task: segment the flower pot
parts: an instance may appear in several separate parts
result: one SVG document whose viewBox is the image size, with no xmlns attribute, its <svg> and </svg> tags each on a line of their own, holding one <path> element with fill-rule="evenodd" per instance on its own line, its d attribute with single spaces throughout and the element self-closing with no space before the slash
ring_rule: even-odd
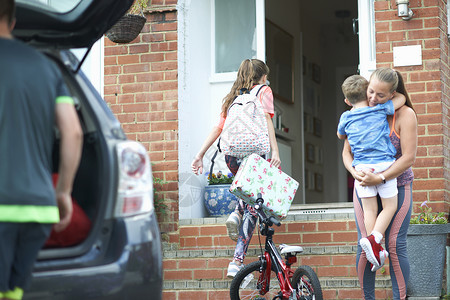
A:
<svg viewBox="0 0 450 300">
<path fill-rule="evenodd" d="M 410 224 L 407 236 L 407 249 L 410 266 L 410 276 L 407 288 L 407 295 L 410 297 L 441 297 L 444 270 L 447 235 L 450 231 L 450 223 L 447 224 Z"/>
<path fill-rule="evenodd" d="M 210 216 L 218 217 L 227 215 L 231 213 L 235 208 L 238 201 L 238 198 L 229 192 L 230 184 L 220 184 L 218 185 L 209 185 L 205 187 L 204 199 L 204 203 L 207 210 Z"/>
<path fill-rule="evenodd" d="M 134 40 L 138 36 L 146 22 L 146 18 L 140 15 L 126 14 L 109 30 L 105 34 L 110 40 L 116 43 L 128 43 Z"/>
</svg>

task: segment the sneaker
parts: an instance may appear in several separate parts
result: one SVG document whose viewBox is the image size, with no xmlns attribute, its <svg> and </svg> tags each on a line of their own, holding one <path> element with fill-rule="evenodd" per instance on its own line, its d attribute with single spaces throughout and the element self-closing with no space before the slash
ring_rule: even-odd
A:
<svg viewBox="0 0 450 300">
<path fill-rule="evenodd" d="M 373 235 L 369 236 L 360 240 L 360 244 L 366 255 L 368 261 L 377 267 L 381 265 L 380 257 L 379 255 L 382 250 L 384 250 L 381 246 L 380 244 L 376 243 Z"/>
<path fill-rule="evenodd" d="M 234 278 L 237 273 L 244 267 L 244 264 L 238 265 L 233 261 L 229 263 L 227 273 L 227 277 L 230 278 Z"/>
<path fill-rule="evenodd" d="M 384 266 L 385 261 L 389 254 L 386 250 L 383 249 L 379 254 L 380 260 L 380 265 L 378 266 L 372 265 L 371 271 L 374 272 L 375 272 L 383 266 Z"/>
<path fill-rule="evenodd" d="M 233 241 L 237 241 L 238 240 L 239 232 L 239 228 L 241 221 L 241 215 L 238 213 L 234 211 L 229 215 L 229 216 L 225 223 L 227 228 L 228 235 Z"/>
</svg>

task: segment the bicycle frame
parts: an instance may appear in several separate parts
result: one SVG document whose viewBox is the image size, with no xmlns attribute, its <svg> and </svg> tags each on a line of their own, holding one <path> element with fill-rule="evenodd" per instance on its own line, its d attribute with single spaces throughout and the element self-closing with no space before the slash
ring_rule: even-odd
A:
<svg viewBox="0 0 450 300">
<path fill-rule="evenodd" d="M 266 237 L 264 252 L 261 245 L 261 254 L 258 261 L 250 263 L 237 273 L 231 284 L 230 291 L 230 298 L 235 300 L 240 299 L 261 299 L 268 296 L 273 300 L 297 300 L 301 299 L 318 300 L 323 300 L 321 285 L 317 275 L 311 267 L 304 265 L 292 270 L 290 267 L 298 261 L 296 255 L 303 252 L 302 247 L 296 246 L 280 245 L 280 253 L 273 240 L 273 236 L 275 232 L 273 225 L 280 226 L 281 222 L 272 216 L 266 217 L 265 213 L 262 209 L 263 200 L 259 192 L 254 207 L 258 217 L 259 223 L 258 233 Z M 271 274 L 273 270 L 277 278 L 276 288 L 270 288 Z"/>
<path fill-rule="evenodd" d="M 260 289 L 260 294 L 265 295 L 269 291 L 272 266 L 273 265 L 277 275 L 276 275 L 281 289 L 282 299 L 289 299 L 290 295 L 295 295 L 295 291 L 290 283 L 290 279 L 294 273 L 290 267 L 294 263 L 296 262 L 296 256 L 292 256 L 286 259 L 286 264 L 278 252 L 272 238 L 275 229 L 269 227 L 263 223 L 259 226 L 267 226 L 261 229 L 261 234 L 266 236 L 265 249 L 264 256 L 259 257 L 262 263 L 262 268 L 258 282 L 258 286 Z"/>
</svg>

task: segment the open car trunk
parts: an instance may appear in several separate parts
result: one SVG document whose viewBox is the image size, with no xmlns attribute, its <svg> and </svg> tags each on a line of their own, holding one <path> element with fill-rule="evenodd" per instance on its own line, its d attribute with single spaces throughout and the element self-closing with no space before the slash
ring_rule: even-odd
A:
<svg viewBox="0 0 450 300">
<path fill-rule="evenodd" d="M 83 92 L 79 82 L 75 80 L 73 76 L 68 76 L 72 69 L 59 63 L 60 68 L 72 97 L 73 97 L 84 135 L 82 156 L 73 187 L 72 198 L 79 206 L 83 215 L 90 224 L 79 223 L 84 219 L 79 217 L 73 218 L 69 229 L 58 234 L 58 242 L 52 241 L 52 245 L 46 245 L 39 254 L 37 266 L 38 270 L 46 270 L 57 269 L 62 265 L 70 264 L 74 267 L 81 265 L 85 266 L 94 263 L 84 260 L 76 260 L 72 259 L 64 261 L 65 258 L 81 257 L 91 251 L 102 252 L 107 246 L 112 229 L 112 222 L 108 223 L 107 219 L 111 220 L 111 207 L 115 204 L 107 199 L 115 199 L 115 195 L 111 195 L 111 185 L 108 189 L 108 178 L 117 173 L 113 170 L 116 166 L 115 159 L 106 146 L 106 141 L 101 129 L 101 122 L 92 111 L 91 100 L 86 99 L 86 91 Z M 55 140 L 53 150 L 53 174 L 57 174 L 59 165 L 59 133 L 55 128 Z M 99 97 L 91 85 L 92 96 Z M 80 234 L 79 230 L 87 228 L 87 232 Z M 74 242 L 74 233 L 78 235 L 76 244 Z M 48 54 L 51 59 L 53 54 Z M 54 60 L 57 65 L 59 60 Z"/>
</svg>

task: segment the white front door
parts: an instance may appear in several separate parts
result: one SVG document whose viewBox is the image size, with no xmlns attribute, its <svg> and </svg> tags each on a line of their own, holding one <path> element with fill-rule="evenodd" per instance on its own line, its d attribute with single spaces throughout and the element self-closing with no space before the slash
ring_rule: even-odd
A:
<svg viewBox="0 0 450 300">
<path fill-rule="evenodd" d="M 203 161 L 205 169 L 202 176 L 196 176 L 192 174 L 190 166 L 191 162 L 219 117 L 222 100 L 229 91 L 235 79 L 240 64 L 244 59 L 253 58 L 265 59 L 265 17 L 264 0 L 194 0 L 179 0 L 178 4 L 179 44 L 179 194 L 179 205 L 180 219 L 204 217 L 203 200 L 204 187 L 206 183 L 205 172 L 209 171 L 210 160 L 216 149 L 214 145 L 205 155 Z M 229 172 L 222 157 L 217 156 L 214 171 Z"/>
</svg>

